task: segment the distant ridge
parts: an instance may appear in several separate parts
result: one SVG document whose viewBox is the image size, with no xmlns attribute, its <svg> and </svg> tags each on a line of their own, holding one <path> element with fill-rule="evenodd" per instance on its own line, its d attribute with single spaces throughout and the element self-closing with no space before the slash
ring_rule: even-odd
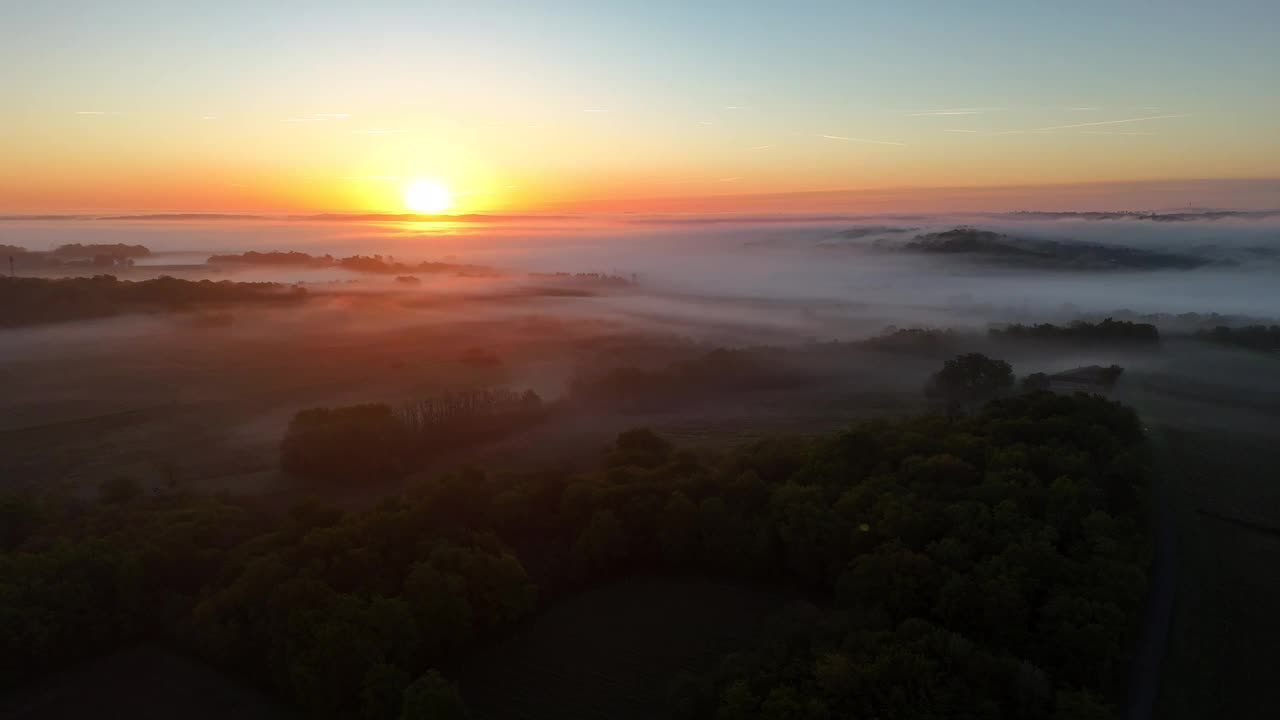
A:
<svg viewBox="0 0 1280 720">
<path fill-rule="evenodd" d="M 1130 211 L 1102 212 L 1058 212 L 1036 211 L 1017 211 L 1004 214 L 1013 217 L 1040 219 L 1070 219 L 1103 220 L 1134 219 L 1158 222 L 1183 222 L 1199 220 L 1214 220 L 1232 218 L 1258 219 L 1280 215 L 1280 210 L 1252 211 L 1203 210 L 1180 212 Z"/>
</svg>

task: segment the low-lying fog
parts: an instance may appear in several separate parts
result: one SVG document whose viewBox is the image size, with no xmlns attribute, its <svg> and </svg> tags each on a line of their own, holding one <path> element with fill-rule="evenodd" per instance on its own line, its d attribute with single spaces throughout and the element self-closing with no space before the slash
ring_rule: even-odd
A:
<svg viewBox="0 0 1280 720">
<path fill-rule="evenodd" d="M 154 253 L 133 267 L 108 270 L 126 280 L 158 276 L 307 283 L 307 300 L 291 304 L 141 315 L 0 330 L 0 476 L 89 487 L 108 473 L 126 472 L 156 482 L 182 467 L 182 477 L 209 487 L 278 488 L 277 448 L 289 417 L 300 408 L 380 401 L 398 404 L 461 387 L 496 385 L 535 389 L 548 399 L 565 397 L 582 367 L 662 367 L 719 346 L 804 346 L 811 341 L 858 340 L 878 335 L 888 326 L 974 329 L 1005 322 L 1057 322 L 1129 311 L 1170 330 L 1188 332 L 1211 322 L 1273 322 L 1280 313 L 1280 216 L 1244 216 L 1174 221 L 991 216 L 753 219 L 662 217 L 508 219 L 486 223 L 401 223 L 277 221 L 6 220 L 0 224 L 0 244 L 42 251 L 67 243 L 147 245 Z M 601 415 L 567 417 L 526 448 L 574 447 L 641 422 L 689 432 L 826 429 L 867 414 L 908 412 L 922 404 L 920 388 L 942 356 L 861 351 L 820 357 L 800 351 L 802 370 L 823 379 L 807 387 L 686 407 L 663 420 Z M 997 348 L 1019 374 L 1117 362 L 1130 370 L 1120 392 L 1169 416 L 1201 417 L 1228 393 L 1241 409 L 1230 422 L 1257 428 L 1280 403 L 1280 375 L 1266 355 L 1175 339 L 1161 353 Z M 417 283 L 397 280 L 398 273 L 358 273 L 332 266 L 207 265 L 208 255 L 251 250 L 394 256 L 397 262 L 444 261 L 494 268 L 494 273 L 419 272 Z M 627 279 L 539 277 L 529 273 L 602 273 Z M 98 274 L 101 269 L 79 264 L 44 274 Z M 1176 318 L 1179 313 L 1220 313 L 1227 318 Z M 1163 394 L 1163 405 L 1152 404 L 1144 387 Z M 970 350 L 987 350 L 976 333 Z"/>
<path fill-rule="evenodd" d="M 791 318 L 803 306 L 802 334 L 814 332 L 813 317 L 853 313 L 898 324 L 981 324 L 991 321 L 1050 319 L 1128 309 L 1141 313 L 1218 313 L 1268 319 L 1280 313 L 1280 216 L 1247 215 L 1168 222 L 1142 218 L 1091 220 L 1011 215 L 847 218 L 834 217 L 733 219 L 709 217 L 520 218 L 483 223 L 399 223 L 215 220 L 174 222 L 105 220 L 11 221 L 0 225 L 0 243 L 42 250 L 69 242 L 143 244 L 159 254 L 142 261 L 130 275 L 169 273 L 185 275 L 212 253 L 293 250 L 319 255 L 383 254 L 401 261 L 442 260 L 487 265 L 518 272 L 595 272 L 637 276 L 647 301 L 633 296 L 631 304 L 642 314 L 667 314 L 694 296 L 753 301 L 742 308 L 748 322 L 776 323 L 759 301 L 787 301 L 779 308 Z M 987 254 L 910 252 L 902 247 L 921 235 L 965 227 L 1002 234 L 1018 241 L 1092 245 L 1177 256 L 1202 264 L 1191 269 L 1167 269 L 1030 266 Z M 255 267 L 234 274 L 235 279 L 320 282 L 355 279 L 391 282 L 341 270 Z M 725 304 L 691 313 L 727 314 Z"/>
</svg>

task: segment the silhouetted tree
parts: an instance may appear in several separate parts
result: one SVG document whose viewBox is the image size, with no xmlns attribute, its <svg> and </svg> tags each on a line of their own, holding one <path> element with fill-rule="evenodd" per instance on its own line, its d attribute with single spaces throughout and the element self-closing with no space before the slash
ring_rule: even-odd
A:
<svg viewBox="0 0 1280 720">
<path fill-rule="evenodd" d="M 436 671 L 431 670 L 421 676 L 408 687 L 404 694 L 400 720 L 462 720 L 468 717 L 466 708 L 456 687 Z"/>
<path fill-rule="evenodd" d="M 968 410 L 981 403 L 998 396 L 1013 386 L 1014 378 L 1011 366 L 1007 362 L 990 358 L 980 353 L 967 353 L 945 362 L 943 368 L 932 376 L 926 386 L 926 395 L 932 399 L 945 403 L 950 411 Z"/>
</svg>

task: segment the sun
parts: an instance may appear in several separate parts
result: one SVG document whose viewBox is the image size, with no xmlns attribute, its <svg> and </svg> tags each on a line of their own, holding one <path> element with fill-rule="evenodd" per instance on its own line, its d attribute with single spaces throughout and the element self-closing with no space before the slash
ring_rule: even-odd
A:
<svg viewBox="0 0 1280 720">
<path fill-rule="evenodd" d="M 406 183 L 402 189 L 402 197 L 404 205 L 408 210 L 419 213 L 438 213 L 448 209 L 453 206 L 453 197 L 449 190 L 439 182 L 431 179 L 417 178 Z"/>
</svg>

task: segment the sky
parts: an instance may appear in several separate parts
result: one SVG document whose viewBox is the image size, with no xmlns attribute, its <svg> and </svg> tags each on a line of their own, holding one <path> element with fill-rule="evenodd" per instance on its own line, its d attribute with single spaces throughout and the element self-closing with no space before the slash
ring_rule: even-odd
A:
<svg viewBox="0 0 1280 720">
<path fill-rule="evenodd" d="M 895 197 L 895 209 L 961 202 L 978 188 L 984 204 L 1041 204 L 1070 195 L 1092 203 L 1279 207 L 1280 149 L 1280 4 L 1273 0 L 1196 2 L 1176 0 L 925 2 L 666 2 L 495 2 L 226 0 L 210 3 L 134 0 L 0 0 L 0 209 L 2 213 L 96 211 L 406 211 L 405 186 L 437 183 L 446 188 L 454 212 L 509 212 L 552 208 L 764 210 L 793 207 L 795 197 L 855 210 L 869 198 Z"/>
</svg>

